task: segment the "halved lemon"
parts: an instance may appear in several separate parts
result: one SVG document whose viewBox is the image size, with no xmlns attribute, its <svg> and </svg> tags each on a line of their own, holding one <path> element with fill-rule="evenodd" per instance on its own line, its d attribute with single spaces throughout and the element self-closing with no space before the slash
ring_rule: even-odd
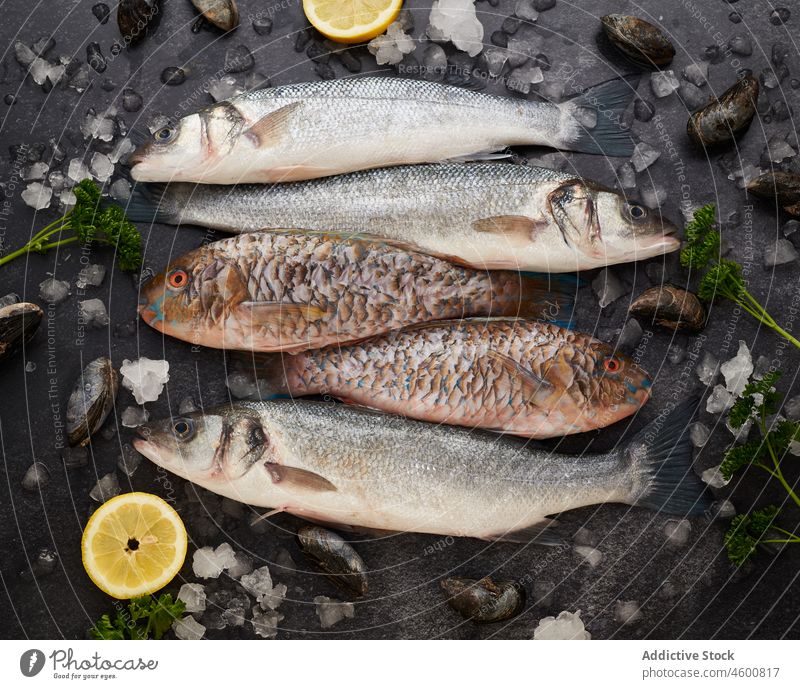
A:
<svg viewBox="0 0 800 689">
<path fill-rule="evenodd" d="M 162 588 L 172 580 L 183 565 L 187 548 L 187 534 L 183 523 L 176 511 L 160 497 L 141 492 L 120 495 L 103 504 L 89 519 L 82 538 L 82 557 L 84 566 L 90 578 L 104 592 L 118 599 L 127 599 L 152 593 Z"/>
<path fill-rule="evenodd" d="M 397 17 L 402 6 L 402 0 L 303 0 L 304 11 L 311 24 L 322 34 L 335 41 L 345 43 L 357 43 L 369 40 L 385 32 L 388 27 Z"/>
</svg>

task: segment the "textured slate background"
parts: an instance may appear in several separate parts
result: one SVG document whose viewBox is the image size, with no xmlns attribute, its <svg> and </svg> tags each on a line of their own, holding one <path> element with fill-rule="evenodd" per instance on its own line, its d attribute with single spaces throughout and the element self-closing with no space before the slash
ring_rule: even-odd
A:
<svg viewBox="0 0 800 689">
<path fill-rule="evenodd" d="M 696 519 L 688 546 L 678 549 L 665 545 L 663 517 L 617 505 L 583 509 L 567 514 L 566 521 L 592 530 L 605 557 L 593 570 L 571 551 L 405 535 L 356 545 L 371 569 L 372 593 L 357 604 L 355 618 L 322 633 L 311 601 L 315 595 L 339 596 L 335 589 L 306 565 L 291 536 L 299 522 L 291 517 L 277 517 L 265 533 L 254 533 L 244 517 L 221 513 L 218 498 L 204 494 L 200 505 L 186 500 L 183 480 L 159 474 L 145 461 L 130 482 L 122 475 L 123 489 L 152 491 L 172 500 L 185 519 L 194 546 L 228 542 L 270 565 L 284 548 L 295 558 L 299 572 L 272 565 L 273 578 L 290 586 L 279 638 L 329 635 L 364 638 L 530 638 L 540 617 L 578 608 L 594 638 L 774 638 L 798 636 L 797 552 L 760 556 L 754 565 L 736 573 L 721 551 L 723 524 Z M 39 283 L 50 273 L 73 284 L 73 296 L 51 311 L 25 354 L 4 363 L 0 372 L 3 474 L 0 484 L 0 568 L 3 610 L 0 637 L 84 638 L 91 623 L 114 603 L 90 583 L 80 563 L 79 537 L 93 506 L 87 494 L 99 476 L 113 469 L 122 444 L 132 437 L 128 428 L 97 437 L 89 467 L 66 472 L 55 447 L 57 402 L 63 406 L 83 363 L 107 353 L 116 363 L 143 355 L 170 360 L 172 380 L 159 402 L 149 405 L 152 417 L 167 415 L 187 395 L 208 406 L 227 400 L 224 357 L 217 351 L 192 352 L 186 343 L 165 339 L 136 320 L 136 284 L 129 275 L 111 271 L 102 286 L 77 296 L 74 286 L 81 252 L 75 247 L 60 253 L 20 260 L 0 270 L 0 295 L 12 291 L 37 302 Z M 87 43 L 97 41 L 107 57 L 118 34 L 114 19 L 101 26 L 91 13 L 91 1 L 58 0 L 4 5 L 0 91 L 17 95 L 16 105 L 0 104 L 0 176 L 9 205 L 4 240 L 7 247 L 15 246 L 54 217 L 53 211 L 36 214 L 19 200 L 24 184 L 14 177 L 8 145 L 43 143 L 54 137 L 67 149 L 67 161 L 86 150 L 78 129 L 86 110 L 118 103 L 123 86 L 133 88 L 145 98 L 141 113 L 119 112 L 128 126 L 141 125 L 156 113 L 181 114 L 181 102 L 208 103 L 202 83 L 221 69 L 226 50 L 243 43 L 254 52 L 257 70 L 279 84 L 318 78 L 306 53 L 294 50 L 297 32 L 306 26 L 299 3 L 240 0 L 242 25 L 227 37 L 212 30 L 190 32 L 194 14 L 189 2 L 165 1 L 159 29 L 139 47 L 119 55 L 83 95 L 60 85 L 48 94 L 24 77 L 10 47 L 16 38 L 29 43 L 52 32 L 57 44 L 49 56 L 74 55 L 85 63 Z M 789 83 L 800 71 L 795 46 L 800 10 L 783 26 L 771 24 L 768 2 L 704 1 L 698 20 L 690 2 L 559 2 L 538 18 L 553 79 L 559 69 L 577 70 L 576 87 L 636 71 L 598 45 L 599 16 L 611 11 L 634 12 L 662 26 L 676 44 L 675 72 L 704 57 L 705 48 L 737 34 L 751 38 L 752 56 L 725 55 L 710 68 L 708 93 L 721 93 L 735 78 L 737 67 L 769 70 L 771 46 L 777 41 L 789 44 L 791 77 L 764 97 L 764 111 L 781 98 L 798 110 L 798 96 Z M 777 316 L 787 319 L 798 288 L 797 262 L 768 271 L 760 262 L 764 244 L 779 235 L 784 219 L 770 206 L 756 202 L 750 216 L 743 210 L 750 202 L 729 178 L 719 159 L 691 149 L 685 136 L 686 108 L 676 94 L 656 101 L 644 76 L 637 92 L 656 105 L 662 124 L 634 122 L 633 133 L 663 151 L 660 161 L 638 176 L 639 189 L 658 184 L 668 190 L 665 215 L 679 222 L 682 193 L 693 202 L 717 202 L 723 219 L 739 210 L 724 231 L 735 259 L 752 261 L 749 287 Z M 644 338 L 637 355 L 656 379 L 654 398 L 637 417 L 604 431 L 552 445 L 563 450 L 605 449 L 655 416 L 666 401 L 700 388 L 691 358 L 676 366 L 665 359 L 672 343 L 697 353 L 706 348 L 724 358 L 734 355 L 739 338 L 782 368 L 781 390 L 791 394 L 800 356 L 726 304 L 713 307 L 704 340 L 654 332 Z M 463 621 L 443 603 L 437 580 L 451 574 L 522 579 L 530 594 L 534 581 L 552 582 L 556 588 L 550 605 L 529 607 L 508 624 L 479 627 Z M 589 286 L 579 291 L 577 327 L 609 338 L 624 324 L 628 301 L 653 283 L 642 264 L 615 268 L 630 293 L 602 311 Z M 203 241 L 203 231 L 156 226 L 147 231 L 146 265 L 154 269 Z M 728 167 L 758 161 L 768 139 L 779 133 L 797 145 L 791 120 L 777 121 L 767 113 L 727 155 Z M 783 492 L 753 472 L 719 492 L 743 511 L 752 504 L 783 499 Z M 584 175 L 612 184 L 621 160 L 578 155 L 548 156 L 546 162 L 572 166 Z M 110 327 L 79 334 L 78 300 L 102 298 L 111 313 Z M 717 464 L 731 436 L 719 420 L 703 412 L 701 418 L 715 429 L 712 439 L 696 460 L 698 471 Z M 52 478 L 41 494 L 23 492 L 20 481 L 33 458 L 49 466 Z M 57 549 L 60 562 L 49 577 L 33 577 L 28 562 L 43 545 Z M 513 10 L 514 3 L 502 0 L 496 9 L 484 2 L 478 5 L 488 38 Z M 637 626 L 619 627 L 612 612 L 617 600 L 636 600 L 642 605 L 643 618 Z M 687 277 L 674 256 L 652 261 L 670 281 L 685 285 Z M 189 76 L 181 86 L 162 86 L 159 76 L 164 66 L 183 65 Z M 248 17 L 260 12 L 273 13 L 274 29 L 268 37 L 255 34 Z M 429 3 L 411 0 L 418 37 L 425 32 Z M 356 48 L 364 73 L 393 73 L 379 68 L 364 48 Z M 471 85 L 508 95 L 502 80 L 486 84 L 479 73 Z M 252 636 L 248 625 L 208 635 L 229 638 Z M 97 250 L 89 258 L 112 269 L 111 254 Z M 194 579 L 188 563 L 169 590 Z M 117 415 L 133 400 L 124 390 L 117 399 Z M 798 510 L 786 509 L 785 524 L 797 525 Z M 348 74 L 335 58 L 330 63 L 338 77 Z M 685 165 L 686 185 L 682 191 L 677 169 Z M 522 151 L 535 161 L 548 151 Z M 733 10 L 741 12 L 741 24 L 729 20 Z M 672 584 L 674 595 L 665 595 L 664 583 Z M 796 480 L 796 465 L 786 472 Z"/>
</svg>

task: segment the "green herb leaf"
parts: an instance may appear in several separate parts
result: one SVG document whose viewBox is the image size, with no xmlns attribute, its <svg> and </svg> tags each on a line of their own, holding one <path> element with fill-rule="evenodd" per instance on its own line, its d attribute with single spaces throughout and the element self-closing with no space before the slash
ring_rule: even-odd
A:
<svg viewBox="0 0 800 689">
<path fill-rule="evenodd" d="M 729 559 L 739 567 L 753 556 L 760 541 L 772 525 L 780 510 L 775 506 L 771 505 L 750 513 L 734 517 L 726 534 L 724 540 Z"/>
</svg>

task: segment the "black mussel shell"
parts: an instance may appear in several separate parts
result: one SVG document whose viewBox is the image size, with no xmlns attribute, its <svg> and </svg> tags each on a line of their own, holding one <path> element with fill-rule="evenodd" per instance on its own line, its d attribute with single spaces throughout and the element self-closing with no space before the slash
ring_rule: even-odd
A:
<svg viewBox="0 0 800 689">
<path fill-rule="evenodd" d="M 706 311 L 699 299 L 695 294 L 669 284 L 663 284 L 646 290 L 634 300 L 629 309 L 630 314 L 645 322 L 673 331 L 692 332 L 699 332 L 704 326 L 706 319 Z"/>
<path fill-rule="evenodd" d="M 617 14 L 612 14 L 601 17 L 603 29 L 612 45 L 636 65 L 647 67 L 660 67 L 668 65 L 672 60 L 675 54 L 675 49 L 663 32 L 653 25 L 637 17 Z"/>
<path fill-rule="evenodd" d="M 509 619 L 519 614 L 525 606 L 525 591 L 517 582 L 504 581 L 495 583 L 489 576 L 479 580 L 457 577 L 450 577 L 441 581 L 440 585 L 448 596 L 448 605 L 467 619 L 483 624 L 493 623 Z"/>
<path fill-rule="evenodd" d="M 236 28 L 239 23 L 239 14 L 237 5 L 235 0 L 191 0 L 196 9 L 201 12 L 204 18 L 208 21 L 224 31 L 230 31 Z"/>
<path fill-rule="evenodd" d="M 800 174 L 776 171 L 763 174 L 750 181 L 747 185 L 747 191 L 752 193 L 756 196 L 769 200 L 773 200 L 789 214 L 800 217 Z"/>
<path fill-rule="evenodd" d="M 70 446 L 85 445 L 89 442 L 90 436 L 100 428 L 113 407 L 118 388 L 118 375 L 110 359 L 101 356 L 87 365 L 76 382 L 67 404 L 66 419 L 66 429 Z"/>
<path fill-rule="evenodd" d="M 342 590 L 352 595 L 362 596 L 368 592 L 368 582 L 366 574 L 366 565 L 350 544 L 335 533 L 319 526 L 303 526 L 298 530 L 297 539 L 301 549 L 308 558 L 325 573 L 329 580 Z"/>
<path fill-rule="evenodd" d="M 743 77 L 721 95 L 719 99 L 714 99 L 708 104 L 691 115 L 687 124 L 687 132 L 691 140 L 699 146 L 711 147 L 731 142 L 747 129 L 756 111 L 760 83 L 751 74 Z"/>
<path fill-rule="evenodd" d="M 0 361 L 10 357 L 17 352 L 34 336 L 41 322 L 43 315 L 41 308 L 35 304 L 25 302 L 10 305 L 0 308 Z"/>
<path fill-rule="evenodd" d="M 148 33 L 154 29 L 160 16 L 160 0 L 120 0 L 117 12 L 118 27 L 126 45 L 134 45 L 143 40 Z"/>
</svg>

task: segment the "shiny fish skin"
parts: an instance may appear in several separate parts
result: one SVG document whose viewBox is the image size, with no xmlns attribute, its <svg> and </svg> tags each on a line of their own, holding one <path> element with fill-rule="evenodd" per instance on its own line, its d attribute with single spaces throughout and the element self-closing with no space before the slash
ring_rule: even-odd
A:
<svg viewBox="0 0 800 689">
<path fill-rule="evenodd" d="M 196 344 L 219 348 L 261 351 L 301 351 L 331 344 L 343 344 L 422 322 L 470 316 L 524 316 L 569 321 L 576 282 L 567 276 L 537 277 L 508 271 L 488 272 L 469 269 L 374 238 L 355 239 L 327 233 L 285 231 L 243 234 L 209 244 L 174 260 L 164 272 L 143 285 L 140 296 L 140 313 L 145 322 L 160 331 Z"/>
<path fill-rule="evenodd" d="M 620 79 L 602 83 L 561 104 L 509 99 L 433 82 L 390 77 L 368 77 L 286 85 L 249 92 L 183 117 L 179 122 L 158 131 L 129 158 L 135 181 L 179 181 L 228 184 L 296 181 L 391 165 L 436 162 L 503 149 L 511 145 L 538 145 L 608 155 L 630 155 L 633 147 L 629 134 L 618 127 L 615 115 L 621 114 L 634 94 L 634 86 Z M 594 129 L 586 130 L 574 116 L 583 107 L 601 111 Z"/>
<path fill-rule="evenodd" d="M 572 457 L 529 446 L 516 439 L 444 425 L 434 425 L 331 403 L 284 400 L 271 402 L 240 402 L 174 419 L 151 422 L 139 428 L 135 448 L 158 465 L 218 494 L 246 504 L 280 510 L 311 520 L 383 530 L 419 532 L 524 542 L 563 543 L 545 517 L 582 506 L 611 502 L 648 507 L 668 514 L 701 515 L 710 504 L 704 485 L 691 469 L 692 449 L 687 428 L 698 402 L 693 400 L 656 419 L 625 444 L 605 453 Z"/>
<path fill-rule="evenodd" d="M 555 437 L 602 428 L 636 412 L 649 398 L 651 383 L 646 373 L 630 359 L 590 336 L 538 321 L 472 319 L 419 326 L 344 347 L 335 346 L 291 356 L 271 355 L 255 371 L 266 384 L 260 387 L 274 394 L 295 396 L 328 394 L 355 404 L 433 422 L 484 428 L 532 438 Z"/>
<path fill-rule="evenodd" d="M 198 225 L 236 233 L 272 228 L 292 228 L 349 232 L 367 232 L 410 244 L 430 254 L 452 255 L 473 266 L 491 269 L 516 269 L 552 272 L 571 272 L 660 255 L 677 249 L 676 228 L 658 213 L 587 180 L 576 180 L 574 175 L 534 166 L 479 163 L 406 166 L 369 170 L 311 181 L 273 185 L 197 185 L 182 183 L 136 187 L 133 198 L 126 211 L 132 220 Z M 574 188 L 582 191 L 567 197 L 563 192 Z M 643 216 L 632 217 L 634 206 Z"/>
</svg>

